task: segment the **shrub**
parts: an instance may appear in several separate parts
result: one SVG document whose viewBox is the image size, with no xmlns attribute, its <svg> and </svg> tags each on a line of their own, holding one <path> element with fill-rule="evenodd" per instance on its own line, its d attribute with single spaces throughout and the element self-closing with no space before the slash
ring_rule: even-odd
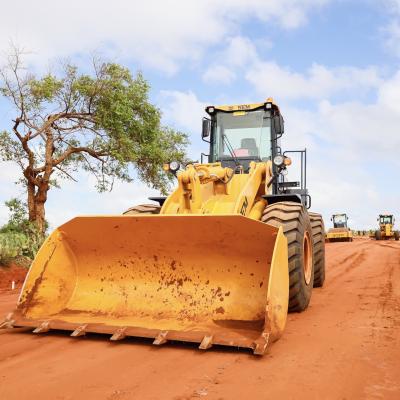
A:
<svg viewBox="0 0 400 400">
<path fill-rule="evenodd" d="M 17 257 L 26 255 L 29 250 L 28 240 L 27 236 L 22 233 L 14 232 L 4 232 L 0 234 L 0 264 L 7 264 L 12 260 Z"/>
<path fill-rule="evenodd" d="M 9 222 L 0 228 L 0 263 L 5 264 L 18 257 L 26 257 L 33 259 L 44 240 L 44 236 L 40 232 L 36 225 L 28 220 L 26 207 L 19 199 L 11 199 L 10 201 L 4 202 L 10 211 Z"/>
</svg>

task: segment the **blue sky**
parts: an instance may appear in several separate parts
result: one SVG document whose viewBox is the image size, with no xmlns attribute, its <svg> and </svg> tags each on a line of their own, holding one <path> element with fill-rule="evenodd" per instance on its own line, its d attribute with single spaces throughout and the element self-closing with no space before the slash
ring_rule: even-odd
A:
<svg viewBox="0 0 400 400">
<path fill-rule="evenodd" d="M 308 148 L 308 182 L 313 201 L 313 210 L 323 212 L 328 227 L 330 214 L 337 212 L 348 212 L 353 228 L 373 227 L 380 212 L 394 213 L 400 219 L 399 155 L 400 141 L 400 0 L 225 0 L 181 1 L 173 0 L 140 2 L 116 0 L 112 2 L 71 0 L 67 7 L 48 0 L 30 2 L 25 0 L 2 6 L 2 24 L 0 28 L 0 51 L 6 52 L 11 39 L 31 51 L 26 63 L 39 73 L 55 65 L 58 58 L 67 58 L 85 70 L 93 52 L 128 66 L 132 71 L 141 70 L 151 85 L 151 98 L 163 112 L 165 123 L 190 134 L 191 142 L 190 153 L 195 160 L 206 148 L 199 137 L 204 106 L 208 104 L 258 102 L 272 96 L 280 106 L 286 122 L 286 131 L 283 141 L 284 149 Z M 78 214 L 119 213 L 130 206 L 145 201 L 148 195 L 157 194 L 140 183 L 117 184 L 112 193 L 99 194 L 95 191 L 92 178 L 80 172 L 79 183 L 66 183 L 61 190 L 51 190 L 47 206 L 47 217 L 53 227 Z M 24 197 L 24 193 L 13 183 L 18 177 L 18 170 L 9 163 L 0 163 L 0 224 L 8 218 L 3 202 L 14 196 Z M 0 100 L 0 129 L 9 129 L 13 112 L 4 100 Z M 295 177 L 294 164 L 291 175 Z"/>
</svg>

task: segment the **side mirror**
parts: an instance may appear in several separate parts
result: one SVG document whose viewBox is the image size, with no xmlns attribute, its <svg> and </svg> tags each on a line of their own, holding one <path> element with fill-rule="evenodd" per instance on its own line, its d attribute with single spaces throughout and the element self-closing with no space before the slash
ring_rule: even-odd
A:
<svg viewBox="0 0 400 400">
<path fill-rule="evenodd" d="M 211 130 L 211 120 L 207 118 L 203 118 L 202 123 L 202 138 L 204 139 L 210 136 Z"/>
<path fill-rule="evenodd" d="M 273 117 L 273 121 L 274 129 L 277 135 L 282 135 L 284 132 L 284 121 L 282 115 L 277 115 Z"/>
</svg>

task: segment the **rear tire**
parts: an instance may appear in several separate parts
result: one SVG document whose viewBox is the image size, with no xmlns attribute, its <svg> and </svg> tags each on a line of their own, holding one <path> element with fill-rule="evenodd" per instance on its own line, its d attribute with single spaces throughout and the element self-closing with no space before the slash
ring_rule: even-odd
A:
<svg viewBox="0 0 400 400">
<path fill-rule="evenodd" d="M 313 287 L 322 287 L 325 279 L 325 231 L 323 219 L 320 214 L 310 212 L 309 215 L 312 229 L 314 250 L 313 254 L 314 270 L 314 280 Z"/>
<path fill-rule="evenodd" d="M 143 204 L 141 205 L 137 205 L 130 208 L 123 213 L 123 215 L 128 215 L 145 214 L 149 214 L 147 215 L 154 214 L 159 214 L 160 212 L 161 206 L 160 206 L 156 204 Z"/>
<path fill-rule="evenodd" d="M 400 235 L 399 231 L 395 231 L 394 234 L 394 239 L 397 241 L 399 241 Z"/>
<path fill-rule="evenodd" d="M 376 230 L 375 233 L 375 239 L 377 240 L 381 240 L 382 238 L 381 232 L 380 230 Z"/>
<path fill-rule="evenodd" d="M 276 227 L 282 226 L 283 230 L 288 242 L 289 285 L 289 304 L 288 308 L 289 312 L 300 312 L 304 310 L 308 307 L 310 301 L 314 279 L 313 250 L 313 235 L 309 216 L 303 205 L 292 202 L 278 202 L 265 207 L 261 221 Z"/>
</svg>

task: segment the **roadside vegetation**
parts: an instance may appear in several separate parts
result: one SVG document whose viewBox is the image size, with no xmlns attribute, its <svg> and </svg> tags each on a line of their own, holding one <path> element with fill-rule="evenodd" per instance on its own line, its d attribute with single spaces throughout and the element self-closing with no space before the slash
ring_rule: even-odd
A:
<svg viewBox="0 0 400 400">
<path fill-rule="evenodd" d="M 7 265 L 13 262 L 23 266 L 29 267 L 31 262 L 44 240 L 46 234 L 42 234 L 34 223 L 29 220 L 27 206 L 20 200 L 15 198 L 5 202 L 9 210 L 9 219 L 7 223 L 0 227 L 0 265 Z M 47 223 L 44 224 L 47 228 Z"/>
</svg>

